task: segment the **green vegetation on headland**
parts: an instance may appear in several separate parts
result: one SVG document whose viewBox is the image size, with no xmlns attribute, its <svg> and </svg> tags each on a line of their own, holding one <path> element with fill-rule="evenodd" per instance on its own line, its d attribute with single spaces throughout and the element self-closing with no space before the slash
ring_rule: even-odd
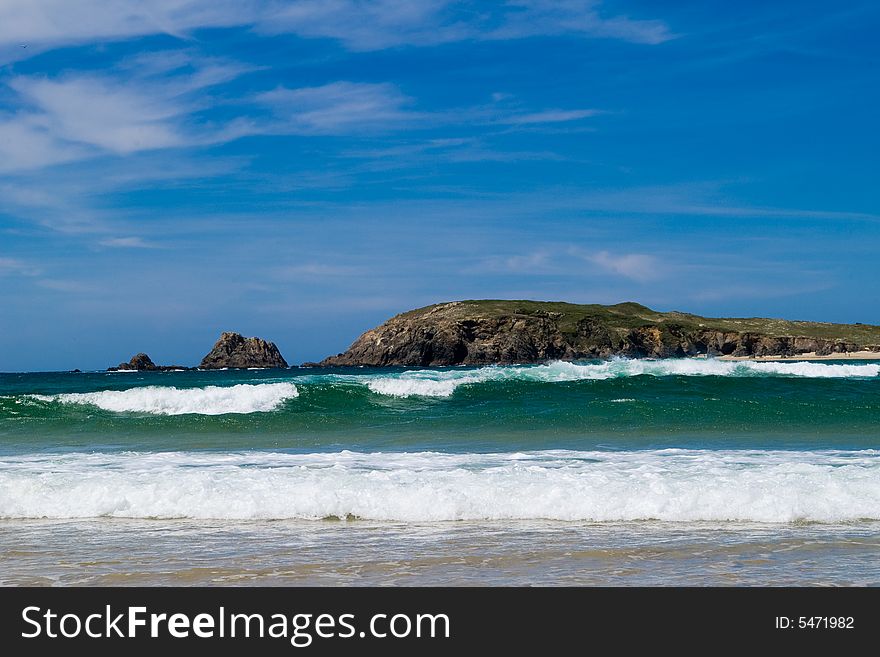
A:
<svg viewBox="0 0 880 657">
<path fill-rule="evenodd" d="M 457 303 L 451 312 L 465 316 L 475 311 L 487 316 L 538 315 L 545 313 L 557 313 L 561 315 L 559 323 L 560 331 L 575 332 L 579 321 L 590 316 L 618 328 L 635 328 L 656 324 L 669 323 L 692 329 L 707 328 L 718 330 L 758 333 L 772 337 L 795 336 L 804 336 L 856 343 L 880 345 L 880 326 L 865 324 L 844 324 L 763 318 L 711 318 L 678 311 L 658 312 L 636 302 L 626 302 L 610 305 L 520 300 L 465 300 Z M 450 304 L 437 304 L 410 311 L 398 316 L 404 317 L 423 312 Z"/>
</svg>

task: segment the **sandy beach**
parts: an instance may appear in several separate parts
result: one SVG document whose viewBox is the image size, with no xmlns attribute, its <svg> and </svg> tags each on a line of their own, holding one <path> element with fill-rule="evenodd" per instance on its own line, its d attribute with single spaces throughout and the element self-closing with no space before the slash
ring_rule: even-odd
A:
<svg viewBox="0 0 880 657">
<path fill-rule="evenodd" d="M 808 352 L 794 356 L 731 356 L 727 355 L 718 357 L 718 360 L 735 361 L 803 361 L 807 360 L 826 361 L 876 360 L 880 360 L 880 352 L 866 351 L 857 351 L 859 352 L 838 353 L 823 355 L 819 355 L 814 352 Z M 698 358 L 706 358 L 706 356 L 698 356 Z"/>
</svg>

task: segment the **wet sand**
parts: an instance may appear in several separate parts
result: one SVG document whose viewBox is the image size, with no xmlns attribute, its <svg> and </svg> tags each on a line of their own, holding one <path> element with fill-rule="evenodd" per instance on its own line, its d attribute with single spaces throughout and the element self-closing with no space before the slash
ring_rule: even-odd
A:
<svg viewBox="0 0 880 657">
<path fill-rule="evenodd" d="M 696 585 L 880 585 L 880 523 L 825 525 L 805 523 L 776 524 L 684 523 L 633 522 L 628 523 L 502 522 L 393 523 L 330 521 L 226 522 L 103 519 L 54 521 L 42 520 L 0 521 L 0 585 L 131 585 L 413 586 Z"/>
</svg>

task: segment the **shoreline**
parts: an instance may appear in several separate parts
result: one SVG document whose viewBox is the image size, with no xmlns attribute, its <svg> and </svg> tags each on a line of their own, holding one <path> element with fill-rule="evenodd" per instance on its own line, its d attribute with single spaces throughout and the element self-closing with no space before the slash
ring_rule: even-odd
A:
<svg viewBox="0 0 880 657">
<path fill-rule="evenodd" d="M 732 356 L 728 355 L 718 356 L 716 360 L 729 361 L 826 361 L 869 360 L 880 360 L 880 352 L 868 351 L 860 351 L 856 352 L 848 352 L 819 355 L 814 352 L 808 352 L 792 356 L 773 355 L 769 356 Z M 700 355 L 695 358 L 706 358 L 709 356 L 704 355 Z"/>
</svg>

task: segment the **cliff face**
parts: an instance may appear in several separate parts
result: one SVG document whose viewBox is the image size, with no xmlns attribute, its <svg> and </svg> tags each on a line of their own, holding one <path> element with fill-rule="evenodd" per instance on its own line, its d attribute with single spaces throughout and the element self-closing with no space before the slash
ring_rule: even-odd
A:
<svg viewBox="0 0 880 657">
<path fill-rule="evenodd" d="M 558 359 L 565 360 L 604 358 L 616 355 L 634 357 L 678 357 L 702 354 L 745 356 L 775 355 L 788 356 L 812 352 L 820 355 L 863 350 L 880 351 L 880 327 L 761 319 L 713 319 L 678 312 L 660 313 L 635 303 L 627 303 L 608 306 L 522 301 L 462 301 L 435 305 L 401 314 L 360 336 L 346 352 L 326 359 L 319 364 L 326 366 L 377 366 L 404 365 L 427 366 L 532 363 Z"/>
<path fill-rule="evenodd" d="M 255 337 L 246 338 L 237 333 L 229 332 L 224 332 L 207 355 L 203 358 L 199 367 L 203 369 L 240 368 L 256 367 L 265 368 L 287 368 L 288 364 L 282 356 L 275 344 Z"/>
</svg>

